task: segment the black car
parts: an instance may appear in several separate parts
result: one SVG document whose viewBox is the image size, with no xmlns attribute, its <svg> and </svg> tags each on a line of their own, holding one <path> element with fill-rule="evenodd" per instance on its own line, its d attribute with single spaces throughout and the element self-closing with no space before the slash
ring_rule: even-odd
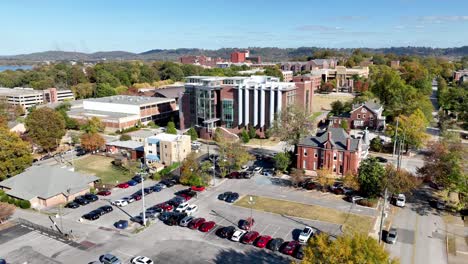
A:
<svg viewBox="0 0 468 264">
<path fill-rule="evenodd" d="M 178 217 L 176 215 L 172 215 L 165 221 L 164 222 L 165 224 L 171 226 L 178 225 Z"/>
<path fill-rule="evenodd" d="M 177 196 L 173 198 L 170 200 L 166 202 L 174 207 L 178 207 L 181 203 L 183 203 L 187 201 L 182 197 Z"/>
<path fill-rule="evenodd" d="M 142 192 L 143 191 L 139 190 L 137 191 L 132 195 L 137 195 L 142 196 Z"/>
<path fill-rule="evenodd" d="M 70 202 L 66 204 L 65 207 L 68 208 L 76 209 L 77 208 L 81 205 L 76 202 Z"/>
<path fill-rule="evenodd" d="M 278 251 L 284 242 L 285 241 L 281 238 L 274 238 L 276 239 L 272 239 L 267 246 L 268 248 L 269 249 L 273 251 Z"/>
<path fill-rule="evenodd" d="M 294 257 L 298 259 L 302 260 L 304 256 L 304 247 L 303 245 L 299 245 L 301 246 L 297 247 L 295 252 L 294 253 Z"/>
<path fill-rule="evenodd" d="M 172 212 L 163 212 L 158 216 L 159 220 L 164 221 L 168 220 L 174 213 Z"/>
<path fill-rule="evenodd" d="M 146 194 L 150 194 L 154 191 L 153 188 L 149 187 L 148 188 L 144 188 L 144 193 Z"/>
<path fill-rule="evenodd" d="M 91 212 L 82 216 L 85 219 L 93 221 L 99 219 L 100 215 L 96 213 Z"/>
<path fill-rule="evenodd" d="M 385 163 L 389 162 L 388 161 L 388 159 L 378 156 L 376 158 L 378 162 Z"/>
<path fill-rule="evenodd" d="M 95 214 L 101 216 L 107 213 L 105 212 L 107 211 L 105 211 L 100 208 L 96 209 L 90 212 L 93 214 Z"/>
<path fill-rule="evenodd" d="M 80 196 L 78 198 L 77 196 L 74 200 L 74 202 L 79 204 L 80 205 L 86 205 L 90 203 L 90 201 Z"/>
<path fill-rule="evenodd" d="M 218 199 L 224 201 L 233 193 L 231 192 L 225 192 L 223 193 L 222 193 L 218 195 Z"/>
<path fill-rule="evenodd" d="M 140 183 L 145 179 L 141 176 L 139 175 L 135 175 L 137 176 L 132 177 L 132 181 L 133 180 L 137 182 Z"/>
<path fill-rule="evenodd" d="M 159 186 L 155 185 L 156 186 L 151 187 L 154 193 L 155 192 L 159 192 L 163 189 Z"/>
<path fill-rule="evenodd" d="M 106 206 L 103 206 L 99 208 L 97 209 L 99 209 L 105 212 L 105 213 L 109 213 L 113 211 L 113 207 L 109 205 L 104 205 Z"/>
<path fill-rule="evenodd" d="M 90 193 L 86 194 L 82 197 L 85 199 L 91 202 L 94 202 L 98 200 L 98 196 L 97 196 L 93 194 Z"/>
<path fill-rule="evenodd" d="M 232 226 L 226 226 L 228 227 L 223 227 L 218 229 L 216 232 L 217 235 L 222 238 L 228 238 L 232 237 L 233 233 L 236 231 L 236 227 Z"/>
<path fill-rule="evenodd" d="M 239 194 L 237 193 L 231 193 L 225 200 L 226 202 L 231 203 L 235 202 L 239 197 Z"/>
<path fill-rule="evenodd" d="M 79 149 L 81 150 L 77 150 L 76 156 L 79 156 L 77 157 L 82 156 L 83 156 L 87 154 L 87 152 L 83 149 Z"/>
<path fill-rule="evenodd" d="M 175 183 L 173 181 L 169 180 L 163 180 L 159 182 L 165 185 L 169 188 L 175 185 Z"/>
<path fill-rule="evenodd" d="M 175 195 L 179 195 L 184 194 L 192 197 L 196 196 L 196 192 L 192 190 L 190 189 L 192 188 L 188 188 L 188 189 L 181 190 L 175 193 Z"/>
</svg>

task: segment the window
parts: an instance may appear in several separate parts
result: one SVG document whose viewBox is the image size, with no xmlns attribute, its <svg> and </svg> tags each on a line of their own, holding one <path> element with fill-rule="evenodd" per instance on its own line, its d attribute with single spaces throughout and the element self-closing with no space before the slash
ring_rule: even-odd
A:
<svg viewBox="0 0 468 264">
<path fill-rule="evenodd" d="M 374 120 L 374 118 L 371 114 L 370 119 L 370 120 Z"/>
<path fill-rule="evenodd" d="M 148 151 L 150 155 L 151 154 L 154 152 L 151 150 Z"/>
<path fill-rule="evenodd" d="M 151 147 L 152 145 L 152 143 L 148 143 L 148 146 Z"/>
<path fill-rule="evenodd" d="M 167 147 L 167 145 L 163 145 L 165 146 L 166 149 Z"/>
<path fill-rule="evenodd" d="M 361 117 L 360 113 L 359 115 L 358 113 L 357 118 L 360 119 Z"/>
<path fill-rule="evenodd" d="M 336 165 L 333 165 L 333 172 L 336 172 Z"/>
<path fill-rule="evenodd" d="M 314 156 L 316 159 L 318 156 L 318 155 L 317 151 L 315 151 Z"/>
<path fill-rule="evenodd" d="M 333 159 L 336 160 L 337 160 L 337 153 L 333 153 Z"/>
<path fill-rule="evenodd" d="M 307 156 L 307 149 L 303 149 L 303 154 L 306 158 Z"/>
<path fill-rule="evenodd" d="M 366 118 L 366 114 L 363 114 L 363 118 L 365 119 Z"/>
<path fill-rule="evenodd" d="M 316 170 L 317 169 L 316 166 L 316 162 L 313 162 L 313 169 Z"/>
<path fill-rule="evenodd" d="M 306 164 L 307 164 L 305 159 L 304 161 L 303 159 L 303 169 L 306 169 Z"/>
</svg>

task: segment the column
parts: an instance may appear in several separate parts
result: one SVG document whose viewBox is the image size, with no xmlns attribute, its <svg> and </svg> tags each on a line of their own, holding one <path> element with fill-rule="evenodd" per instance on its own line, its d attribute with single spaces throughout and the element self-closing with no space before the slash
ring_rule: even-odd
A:
<svg viewBox="0 0 468 264">
<path fill-rule="evenodd" d="M 254 110 L 253 108 L 254 116 L 253 125 L 255 128 L 258 124 L 258 92 L 258 85 L 255 85 L 254 90 Z"/>
<path fill-rule="evenodd" d="M 247 126 L 249 125 L 249 118 L 250 112 L 249 105 L 249 87 L 246 87 L 244 93 L 245 103 L 245 112 L 244 110 L 245 116 L 244 115 L 245 120 L 244 125 Z"/>
<path fill-rule="evenodd" d="M 241 125 L 243 121 L 242 114 L 243 113 L 242 109 L 243 109 L 242 86 L 239 86 L 238 89 L 238 123 L 239 127 Z"/>
<path fill-rule="evenodd" d="M 260 118 L 260 127 L 264 127 L 265 123 L 265 92 L 264 87 L 265 86 L 261 85 L 260 90 L 260 109 L 261 113 Z"/>
<path fill-rule="evenodd" d="M 272 123 L 273 125 L 274 117 L 274 102 L 275 92 L 273 87 L 270 87 L 270 117 L 270 127 Z"/>
<path fill-rule="evenodd" d="M 278 87 L 277 93 L 278 103 L 277 109 L 277 113 L 281 112 L 282 108 L 282 94 L 281 87 Z"/>
</svg>

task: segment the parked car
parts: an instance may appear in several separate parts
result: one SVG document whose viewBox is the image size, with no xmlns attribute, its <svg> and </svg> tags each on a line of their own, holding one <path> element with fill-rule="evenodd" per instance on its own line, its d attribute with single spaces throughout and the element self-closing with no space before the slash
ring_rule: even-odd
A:
<svg viewBox="0 0 468 264">
<path fill-rule="evenodd" d="M 160 187 L 158 188 L 164 189 L 168 187 L 164 184 L 160 182 L 161 183 L 156 184 L 155 187 Z"/>
<path fill-rule="evenodd" d="M 374 158 L 376 158 L 378 162 L 383 163 L 387 163 L 388 161 L 388 159 L 378 156 L 376 157 Z"/>
<path fill-rule="evenodd" d="M 242 238 L 242 243 L 247 244 L 251 244 L 257 239 L 260 234 L 256 231 L 248 231 Z"/>
<path fill-rule="evenodd" d="M 87 153 L 88 152 L 83 149 L 79 150 L 78 150 L 76 154 L 76 156 L 79 156 L 77 157 L 83 156 L 87 154 Z"/>
<path fill-rule="evenodd" d="M 128 221 L 126 220 L 120 220 L 115 223 L 114 224 L 115 227 L 119 229 L 124 229 L 128 227 Z"/>
<path fill-rule="evenodd" d="M 262 168 L 260 167 L 255 167 L 253 170 L 254 173 L 261 173 L 262 172 Z"/>
<path fill-rule="evenodd" d="M 107 212 L 99 208 L 97 209 L 96 209 L 90 212 L 91 214 L 95 214 L 101 216 L 107 213 Z"/>
<path fill-rule="evenodd" d="M 226 226 L 228 227 L 223 227 L 218 229 L 216 232 L 216 233 L 219 237 L 224 238 L 232 237 L 232 236 L 236 230 L 237 229 L 233 226 Z"/>
<path fill-rule="evenodd" d="M 75 198 L 74 201 L 74 202 L 79 204 L 80 205 L 86 205 L 90 203 L 90 201 L 86 199 L 81 196 L 79 196 Z"/>
<path fill-rule="evenodd" d="M 177 212 L 185 212 L 185 211 L 189 206 L 189 204 L 187 203 L 182 203 L 174 210 Z"/>
<path fill-rule="evenodd" d="M 169 219 L 173 214 L 173 212 L 163 212 L 158 216 L 159 220 L 163 221 L 163 222 Z"/>
<path fill-rule="evenodd" d="M 255 221 L 253 218 L 249 218 L 245 220 L 244 219 L 240 220 L 238 224 L 239 228 L 245 230 L 250 230 L 253 225 L 254 225 Z"/>
<path fill-rule="evenodd" d="M 296 249 L 295 254 L 294 252 L 294 257 L 298 259 L 302 260 L 304 256 L 304 247 L 306 246 L 302 245 L 299 245 Z"/>
<path fill-rule="evenodd" d="M 306 244 L 312 235 L 314 235 L 315 231 L 312 227 L 306 226 L 300 234 L 298 239 L 300 243 L 305 244 Z"/>
<path fill-rule="evenodd" d="M 167 211 L 165 212 L 171 211 L 173 210 L 173 206 L 167 203 L 160 203 L 162 204 L 158 204 L 154 207 L 161 208 L 165 211 Z"/>
<path fill-rule="evenodd" d="M 388 232 L 386 238 L 387 243 L 391 244 L 395 244 L 397 239 L 397 230 L 395 228 L 391 228 Z"/>
<path fill-rule="evenodd" d="M 248 232 L 244 230 L 237 230 L 232 234 L 231 239 L 233 241 L 239 242 L 243 236 Z"/>
<path fill-rule="evenodd" d="M 197 219 L 193 219 L 189 224 L 188 227 L 191 229 L 197 229 L 205 222 L 207 221 L 203 218 L 195 218 Z"/>
<path fill-rule="evenodd" d="M 159 186 L 157 185 L 154 186 L 150 188 L 152 188 L 154 192 L 159 192 L 163 189 Z"/>
<path fill-rule="evenodd" d="M 136 199 L 132 196 L 127 196 L 129 197 L 125 197 L 121 199 L 127 201 L 127 203 L 132 203 L 136 201 Z"/>
<path fill-rule="evenodd" d="M 116 186 L 119 188 L 124 189 L 129 187 L 130 185 L 126 182 L 122 183 L 121 183 Z"/>
<path fill-rule="evenodd" d="M 185 217 L 184 217 L 179 223 L 180 226 L 187 227 L 189 224 L 194 218 L 195 217 L 189 215 Z"/>
<path fill-rule="evenodd" d="M 127 205 L 128 205 L 128 201 L 121 199 L 120 200 L 116 200 L 111 203 L 116 206 L 123 207 Z"/>
<path fill-rule="evenodd" d="M 208 232 L 212 230 L 215 226 L 216 225 L 214 221 L 207 221 L 209 222 L 204 222 L 199 228 L 200 231 L 203 232 Z"/>
<path fill-rule="evenodd" d="M 169 188 L 175 185 L 176 184 L 172 181 L 167 179 L 165 180 L 161 180 L 163 181 L 159 182 L 163 184 Z"/>
<path fill-rule="evenodd" d="M 127 182 L 129 186 L 134 186 L 138 184 L 138 182 L 133 180 L 130 180 Z"/>
<path fill-rule="evenodd" d="M 228 196 L 232 194 L 232 192 L 228 192 L 230 191 L 226 192 L 225 192 L 218 195 L 218 200 L 220 200 L 225 201 Z"/>
<path fill-rule="evenodd" d="M 299 242 L 297 241 L 290 241 L 290 243 L 289 241 L 283 249 L 282 252 L 283 253 L 287 255 L 293 255 L 294 252 L 297 246 L 299 246 Z"/>
<path fill-rule="evenodd" d="M 144 256 L 139 256 L 132 258 L 131 261 L 132 264 L 151 264 L 155 263 L 149 258 Z"/>
<path fill-rule="evenodd" d="M 403 207 L 404 207 L 406 202 L 406 198 L 404 194 L 398 194 L 398 196 L 396 198 L 396 206 Z"/>
<path fill-rule="evenodd" d="M 111 191 L 107 190 L 102 190 L 104 191 L 100 191 L 96 194 L 102 196 L 107 196 L 111 195 Z"/>
<path fill-rule="evenodd" d="M 272 239 L 272 237 L 267 235 L 262 235 L 264 236 L 260 236 L 255 245 L 260 248 L 265 248 L 267 245 Z"/>
<path fill-rule="evenodd" d="M 145 194 L 149 194 L 153 193 L 154 189 L 153 191 L 153 188 L 149 187 L 145 188 L 144 187 L 144 192 Z"/>
<path fill-rule="evenodd" d="M 104 206 L 102 206 L 97 209 L 99 209 L 105 212 L 105 213 L 109 213 L 113 211 L 113 210 L 112 206 L 106 205 Z"/>
<path fill-rule="evenodd" d="M 100 215 L 100 214 L 93 212 L 89 212 L 91 213 L 88 213 L 82 216 L 82 218 L 86 219 L 87 220 L 93 221 L 99 219 Z"/>
<path fill-rule="evenodd" d="M 133 177 L 132 176 L 132 180 L 137 181 L 135 182 L 141 183 L 144 179 L 145 181 L 144 177 L 140 176 L 142 175 L 137 175 Z"/>
<path fill-rule="evenodd" d="M 139 194 L 134 194 L 130 196 L 132 197 L 130 198 L 132 198 L 136 201 L 138 201 L 142 199 L 142 196 Z"/>
<path fill-rule="evenodd" d="M 265 176 L 270 177 L 274 176 L 274 172 L 272 170 L 268 169 L 267 169 L 265 170 L 264 170 L 262 174 Z"/>
<path fill-rule="evenodd" d="M 82 197 L 85 197 L 83 198 L 91 202 L 94 202 L 98 200 L 99 199 L 97 195 L 89 193 L 87 194 L 86 194 Z"/>
<path fill-rule="evenodd" d="M 66 204 L 65 207 L 68 208 L 75 209 L 79 207 L 81 205 L 76 202 L 70 202 Z"/>
<path fill-rule="evenodd" d="M 178 217 L 175 215 L 173 214 L 171 215 L 163 222 L 167 225 L 172 226 L 177 225 L 179 221 L 178 222 Z"/>
<path fill-rule="evenodd" d="M 187 194 L 183 193 L 178 196 L 185 198 L 184 199 L 186 200 L 184 201 L 188 201 L 192 199 L 192 196 L 191 196 Z"/>
<path fill-rule="evenodd" d="M 111 254 L 104 254 L 106 255 L 102 255 L 99 259 L 100 262 L 104 264 L 121 264 L 121 263 L 120 259 L 115 256 Z"/>
<path fill-rule="evenodd" d="M 240 178 L 240 173 L 238 172 L 230 172 L 232 173 L 228 174 L 227 178 L 234 179 Z"/>
<path fill-rule="evenodd" d="M 197 195 L 198 194 L 194 191 L 190 189 L 192 188 L 186 188 L 188 189 L 184 189 L 176 192 L 175 195 L 185 195 L 193 197 Z"/>
<path fill-rule="evenodd" d="M 284 242 L 284 239 L 280 238 L 275 238 L 270 241 L 268 245 L 267 243 L 267 248 L 273 251 L 279 251 L 279 250 Z"/>
<path fill-rule="evenodd" d="M 191 215 L 195 214 L 198 210 L 198 206 L 193 204 L 191 205 L 189 205 L 187 209 L 186 208 L 185 212 L 187 215 Z"/>
<path fill-rule="evenodd" d="M 239 198 L 239 194 L 237 193 L 231 193 L 226 199 L 225 201 L 229 203 L 233 203 L 234 202 Z"/>
<path fill-rule="evenodd" d="M 248 179 L 250 179 L 253 175 L 255 173 L 248 171 L 244 171 L 246 172 L 241 172 L 241 178 Z"/>
<path fill-rule="evenodd" d="M 203 186 L 193 186 L 190 188 L 194 191 L 201 192 L 205 190 L 205 187 Z"/>
</svg>

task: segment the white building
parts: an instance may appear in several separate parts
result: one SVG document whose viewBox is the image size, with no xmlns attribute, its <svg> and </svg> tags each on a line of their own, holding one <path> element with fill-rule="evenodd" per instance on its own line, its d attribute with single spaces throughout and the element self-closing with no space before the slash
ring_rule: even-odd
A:
<svg viewBox="0 0 468 264">
<path fill-rule="evenodd" d="M 44 99 L 43 92 L 38 90 L 34 90 L 33 88 L 22 88 L 19 87 L 15 88 L 0 88 L 0 99 L 3 100 L 12 105 L 17 105 L 21 106 L 26 109 L 36 105 L 44 103 Z"/>
<path fill-rule="evenodd" d="M 161 133 L 154 136 L 149 137 L 145 139 L 144 149 L 145 153 L 145 159 L 147 163 L 151 163 L 156 162 L 162 163 L 166 165 L 170 165 L 175 162 L 180 162 L 184 160 L 191 151 L 191 140 L 190 136 L 186 135 L 176 135 L 164 133 Z"/>
</svg>

